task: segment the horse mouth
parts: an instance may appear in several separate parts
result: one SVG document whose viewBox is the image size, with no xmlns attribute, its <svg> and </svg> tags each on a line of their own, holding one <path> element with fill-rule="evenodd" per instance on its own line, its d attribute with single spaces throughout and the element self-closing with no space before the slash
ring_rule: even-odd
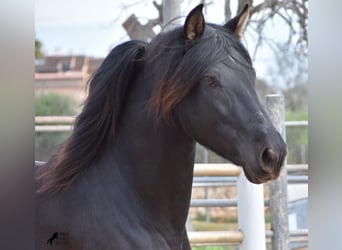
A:
<svg viewBox="0 0 342 250">
<path fill-rule="evenodd" d="M 271 148 L 266 148 L 262 150 L 258 161 L 255 161 L 255 165 L 247 164 L 249 163 L 243 161 L 239 164 L 243 169 L 247 179 L 254 184 L 258 184 L 265 183 L 269 181 L 274 180 L 278 178 L 281 172 L 281 170 L 284 166 L 285 157 L 287 153 L 287 149 L 283 152 L 275 153 Z"/>
<path fill-rule="evenodd" d="M 271 173 L 264 173 L 258 174 L 253 171 L 249 166 L 242 164 L 242 167 L 246 177 L 249 181 L 255 184 L 260 184 L 265 183 L 269 181 L 277 179 L 279 177 L 279 173 L 277 174 L 273 172 Z"/>
</svg>

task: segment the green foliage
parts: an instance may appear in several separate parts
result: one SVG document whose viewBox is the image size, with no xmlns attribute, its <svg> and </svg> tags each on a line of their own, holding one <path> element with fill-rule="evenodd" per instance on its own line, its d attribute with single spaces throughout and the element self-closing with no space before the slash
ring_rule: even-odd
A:
<svg viewBox="0 0 342 250">
<path fill-rule="evenodd" d="M 288 146 L 288 151 L 287 162 L 290 164 L 303 164 L 307 163 L 308 143 L 308 127 L 286 127 L 286 138 Z M 303 110 L 286 110 L 285 116 L 287 121 L 303 121 L 308 120 L 308 113 Z"/>
<path fill-rule="evenodd" d="M 66 115 L 77 115 L 77 101 L 72 98 L 68 96 L 52 93 L 42 94 L 36 96 L 35 108 L 36 106 L 36 116 L 45 116 L 49 115 L 53 116 Z M 35 136 L 35 160 L 45 161 L 49 159 L 55 149 L 66 140 L 69 136 L 71 132 L 37 132 Z"/>
<path fill-rule="evenodd" d="M 236 224 L 237 222 L 237 217 L 232 216 L 226 217 L 220 217 L 210 216 L 209 221 L 215 223 L 231 223 Z M 198 211 L 196 213 L 195 219 L 193 220 L 201 222 L 206 221 L 206 214 L 202 212 Z"/>
<path fill-rule="evenodd" d="M 270 223 L 270 215 L 269 211 L 267 212 L 265 212 L 265 222 L 266 224 Z"/>
<path fill-rule="evenodd" d="M 308 132 L 307 127 L 290 127 L 286 129 L 286 135 L 288 147 L 287 163 L 292 164 L 303 164 L 307 163 L 308 145 Z"/>
<path fill-rule="evenodd" d="M 35 58 L 38 59 L 43 58 L 44 56 L 42 50 L 42 43 L 38 40 L 36 38 L 35 43 Z"/>
<path fill-rule="evenodd" d="M 195 220 L 198 221 L 205 221 L 206 219 L 206 215 L 203 213 L 199 211 L 197 211 L 196 214 Z"/>
<path fill-rule="evenodd" d="M 193 228 L 197 231 L 219 231 L 230 230 L 234 230 L 238 229 L 238 227 L 237 222 L 231 223 L 233 222 L 213 222 L 197 221 L 193 220 L 192 223 Z"/>
<path fill-rule="evenodd" d="M 36 97 L 35 108 L 35 112 L 36 116 L 57 116 L 76 115 L 77 113 L 77 101 L 71 97 L 54 93 L 49 93 L 45 94 L 40 94 Z"/>
<path fill-rule="evenodd" d="M 285 113 L 285 120 L 288 121 L 301 121 L 308 120 L 308 112 L 304 110 L 293 110 L 287 109 Z"/>
</svg>

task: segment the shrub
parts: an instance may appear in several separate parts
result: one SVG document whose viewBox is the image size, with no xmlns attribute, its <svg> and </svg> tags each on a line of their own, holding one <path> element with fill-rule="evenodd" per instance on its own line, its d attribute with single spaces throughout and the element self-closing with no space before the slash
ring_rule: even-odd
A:
<svg viewBox="0 0 342 250">
<path fill-rule="evenodd" d="M 53 116 L 62 115 L 60 116 L 67 115 L 76 115 L 77 113 L 77 101 L 71 97 L 64 95 L 53 93 L 49 93 L 45 94 L 40 94 L 36 96 L 35 107 L 35 115 L 38 116 Z"/>
<path fill-rule="evenodd" d="M 71 97 L 54 93 L 49 93 L 47 94 L 40 94 L 36 96 L 35 105 L 36 110 L 35 113 L 36 116 L 56 116 L 77 115 L 77 101 Z M 35 135 L 35 159 L 41 161 L 45 161 L 49 159 L 55 149 L 68 138 L 71 132 L 37 132 Z"/>
</svg>

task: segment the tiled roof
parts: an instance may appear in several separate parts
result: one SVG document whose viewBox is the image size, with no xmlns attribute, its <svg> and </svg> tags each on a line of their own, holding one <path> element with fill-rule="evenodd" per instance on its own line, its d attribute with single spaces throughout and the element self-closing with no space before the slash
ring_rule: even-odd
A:
<svg viewBox="0 0 342 250">
<path fill-rule="evenodd" d="M 48 56 L 43 59 L 41 64 L 37 64 L 35 67 L 35 72 L 38 73 L 45 73 L 43 74 L 50 73 L 62 72 L 75 71 L 83 71 L 85 66 L 87 72 L 93 72 L 99 67 L 103 60 L 103 58 L 90 58 L 83 55 L 76 55 L 72 56 Z"/>
</svg>

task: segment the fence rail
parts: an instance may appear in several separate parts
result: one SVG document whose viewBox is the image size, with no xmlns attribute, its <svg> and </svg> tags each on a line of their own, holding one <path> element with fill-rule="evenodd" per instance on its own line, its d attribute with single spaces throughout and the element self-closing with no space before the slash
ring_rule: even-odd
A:
<svg viewBox="0 0 342 250">
<path fill-rule="evenodd" d="M 75 118 L 76 117 L 70 116 L 36 116 L 35 119 L 35 123 L 38 124 L 71 124 L 74 122 Z"/>
<path fill-rule="evenodd" d="M 237 177 L 225 176 L 205 176 L 201 177 L 194 177 L 193 183 L 211 183 L 213 184 L 216 183 L 222 183 L 223 185 L 224 186 L 236 183 Z M 308 176 L 296 175 L 290 175 L 292 176 L 287 176 L 286 179 L 288 184 L 304 184 L 308 182 Z M 220 185 L 215 185 L 218 186 Z"/>
<path fill-rule="evenodd" d="M 240 231 L 236 230 L 236 231 L 229 230 L 231 231 L 219 231 L 197 232 L 188 232 L 188 237 L 191 243 L 191 245 L 221 245 L 223 244 L 238 245 L 242 243 L 244 238 L 244 234 Z"/>
<path fill-rule="evenodd" d="M 72 130 L 72 126 L 70 125 L 36 125 L 35 127 L 35 131 L 38 132 L 70 132 Z"/>
<path fill-rule="evenodd" d="M 286 121 L 285 124 L 286 127 L 307 127 L 308 125 L 308 121 Z"/>
<path fill-rule="evenodd" d="M 241 169 L 241 168 L 233 164 L 228 163 L 224 164 L 217 164 L 211 163 L 209 164 L 195 164 L 194 172 L 194 176 L 234 176 L 236 177 L 240 175 Z"/>
<path fill-rule="evenodd" d="M 188 232 L 189 240 L 193 246 L 200 245 L 222 245 L 226 244 L 233 245 L 238 245 L 242 243 L 244 238 L 243 232 L 236 230 L 228 230 L 226 231 L 219 231 L 197 232 Z M 299 230 L 290 231 L 290 242 L 308 242 L 308 229 L 301 229 Z M 265 238 L 272 238 L 273 234 L 272 230 L 265 230 Z"/>
</svg>

